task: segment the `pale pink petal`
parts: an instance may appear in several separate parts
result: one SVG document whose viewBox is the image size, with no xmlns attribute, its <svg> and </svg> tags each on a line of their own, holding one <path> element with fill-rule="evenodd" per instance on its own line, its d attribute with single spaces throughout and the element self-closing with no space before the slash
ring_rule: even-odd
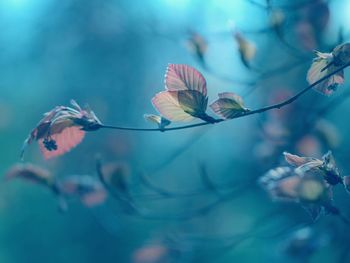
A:
<svg viewBox="0 0 350 263">
<path fill-rule="evenodd" d="M 168 91 L 191 90 L 195 90 L 201 92 L 205 97 L 207 94 L 206 81 L 202 74 L 192 67 L 186 65 L 176 64 L 169 64 L 166 71 L 165 80 L 165 86 Z"/>
<path fill-rule="evenodd" d="M 166 92 L 161 92 L 156 94 L 152 99 L 152 103 L 159 113 L 167 119 L 171 121 L 190 121 L 194 119 L 194 117 L 189 114 L 186 113 L 180 105 L 177 98 L 177 92 L 165 91 Z"/>
<path fill-rule="evenodd" d="M 51 135 L 51 139 L 55 141 L 57 146 L 57 150 L 53 150 L 51 151 L 47 150 L 43 143 L 43 139 L 40 139 L 39 142 L 40 149 L 45 159 L 49 159 L 63 154 L 69 151 L 77 145 L 83 140 L 85 134 L 86 133 L 79 128 L 81 127 L 72 126 L 74 127 L 69 127 L 65 129 L 60 133 Z"/>
</svg>

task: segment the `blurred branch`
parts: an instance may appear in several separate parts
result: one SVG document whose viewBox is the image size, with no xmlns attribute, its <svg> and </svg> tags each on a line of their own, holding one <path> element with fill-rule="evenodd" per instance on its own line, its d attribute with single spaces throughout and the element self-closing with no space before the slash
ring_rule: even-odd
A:
<svg viewBox="0 0 350 263">
<path fill-rule="evenodd" d="M 220 205 L 224 203 L 232 200 L 242 194 L 254 188 L 255 184 L 252 184 L 252 181 L 248 180 L 248 182 L 243 183 L 237 187 L 229 191 L 229 193 L 223 194 L 217 197 L 216 200 L 208 204 L 192 210 L 172 215 L 159 215 L 155 214 L 151 211 L 138 207 L 130 195 L 127 199 L 112 189 L 106 181 L 105 181 L 102 169 L 102 164 L 100 159 L 96 159 L 96 168 L 98 176 L 108 192 L 121 204 L 125 212 L 129 215 L 136 216 L 143 219 L 154 220 L 189 220 L 193 219 L 197 217 L 206 215 L 214 209 Z M 182 194 L 169 192 L 169 191 L 156 186 L 151 182 L 149 181 L 147 177 L 143 176 L 142 178 L 144 183 L 146 186 L 162 196 L 167 196 L 178 197 Z M 194 193 L 184 193 L 181 195 L 190 196 Z"/>
</svg>

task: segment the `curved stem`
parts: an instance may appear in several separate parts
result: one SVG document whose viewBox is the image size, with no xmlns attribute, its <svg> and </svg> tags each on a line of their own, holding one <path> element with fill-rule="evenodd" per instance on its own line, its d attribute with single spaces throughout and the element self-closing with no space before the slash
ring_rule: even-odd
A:
<svg viewBox="0 0 350 263">
<path fill-rule="evenodd" d="M 347 67 L 350 66 L 350 62 L 347 63 L 321 78 L 317 81 L 311 84 L 290 98 L 279 103 L 264 107 L 254 110 L 246 112 L 231 119 L 235 119 L 240 118 L 250 115 L 258 114 L 275 109 L 279 109 L 287 105 L 292 103 L 297 100 L 297 99 L 317 85 L 321 83 Z M 114 129 L 118 130 L 139 131 L 158 131 L 163 132 L 168 131 L 188 129 L 203 126 L 222 122 L 225 119 L 216 119 L 215 122 L 204 122 L 193 124 L 181 126 L 166 128 L 160 129 L 162 128 L 142 128 L 126 127 L 106 125 L 101 124 L 99 128 Z"/>
</svg>

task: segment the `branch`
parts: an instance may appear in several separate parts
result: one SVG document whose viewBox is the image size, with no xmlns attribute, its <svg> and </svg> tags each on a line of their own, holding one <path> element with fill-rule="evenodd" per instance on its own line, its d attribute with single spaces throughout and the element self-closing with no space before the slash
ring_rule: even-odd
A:
<svg viewBox="0 0 350 263">
<path fill-rule="evenodd" d="M 264 107 L 254 110 L 246 112 L 231 119 L 235 119 L 244 117 L 250 115 L 258 114 L 275 109 L 280 109 L 292 103 L 307 92 L 317 85 L 321 83 L 347 67 L 350 66 L 350 61 L 332 72 L 326 75 L 317 81 L 311 84 L 290 98 L 286 100 L 279 103 Z M 170 131 L 187 129 L 219 123 L 225 121 L 224 119 L 216 119 L 214 123 L 208 122 L 204 122 L 193 124 L 175 127 L 165 128 L 162 129 L 158 128 L 141 128 L 127 127 L 117 126 L 105 125 L 101 124 L 99 128 L 112 129 L 120 130 L 137 131 L 158 131 L 163 132 Z"/>
</svg>

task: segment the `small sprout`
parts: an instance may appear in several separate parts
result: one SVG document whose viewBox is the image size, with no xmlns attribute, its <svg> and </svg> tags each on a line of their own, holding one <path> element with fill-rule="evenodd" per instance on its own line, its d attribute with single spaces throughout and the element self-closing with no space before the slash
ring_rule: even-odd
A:
<svg viewBox="0 0 350 263">
<path fill-rule="evenodd" d="M 205 121 L 212 123 L 216 121 L 205 113 L 207 106 L 208 100 L 207 96 L 206 81 L 200 72 L 190 66 L 170 64 L 167 69 L 165 77 L 165 84 L 166 90 L 155 95 L 155 97 L 151 100 L 154 106 L 162 116 L 171 121 L 182 121 L 184 122 L 191 121 L 195 118 L 199 118 Z"/>
<path fill-rule="evenodd" d="M 46 186 L 50 188 L 53 187 L 54 181 L 54 176 L 47 170 L 35 165 L 29 164 L 17 164 L 13 166 L 6 172 L 5 177 L 6 180 L 11 180 L 17 178 L 32 182 L 38 184 Z"/>
<path fill-rule="evenodd" d="M 94 207 L 100 205 L 104 203 L 107 197 L 107 193 L 102 184 L 99 180 L 89 175 L 71 175 L 57 181 L 56 186 L 60 198 L 79 198 L 82 203 L 87 207 Z"/>
<path fill-rule="evenodd" d="M 144 114 L 144 116 L 145 120 L 146 120 L 157 125 L 158 125 L 159 129 L 163 129 L 167 126 L 171 124 L 171 121 L 170 121 L 163 117 L 158 115 L 150 114 Z"/>
<path fill-rule="evenodd" d="M 234 37 L 236 41 L 238 44 L 238 49 L 242 63 L 248 68 L 250 68 L 250 64 L 251 60 L 255 57 L 256 53 L 256 47 L 254 43 L 246 39 L 242 34 L 237 31 L 235 32 L 234 33 Z"/>
<path fill-rule="evenodd" d="M 188 40 L 188 45 L 190 52 L 194 54 L 198 60 L 202 65 L 205 65 L 205 55 L 207 51 L 208 46 L 207 42 L 204 38 L 203 36 L 196 32 L 190 32 L 190 36 Z"/>
<path fill-rule="evenodd" d="M 314 83 L 322 78 L 328 74 L 332 73 L 340 67 L 344 66 L 350 62 L 350 43 L 344 43 L 346 44 L 339 45 L 330 53 L 323 53 L 315 51 L 317 57 L 314 59 L 312 64 L 307 74 L 307 79 L 310 84 Z M 345 71 L 341 70 L 315 86 L 314 89 L 319 92 L 325 95 L 330 95 L 336 90 L 337 86 L 344 83 L 344 72 Z"/>
<path fill-rule="evenodd" d="M 219 98 L 214 102 L 210 105 L 211 108 L 216 114 L 224 119 L 231 119 L 241 115 L 249 111 L 248 109 L 244 107 L 242 98 L 239 96 L 233 93 L 229 92 L 224 92 L 226 93 L 222 93 L 218 94 Z"/>
<path fill-rule="evenodd" d="M 98 129 L 101 127 L 101 123 L 94 113 L 94 112 L 89 109 L 82 109 L 73 99 L 71 103 L 73 107 L 58 106 L 49 112 L 44 114 L 44 117 L 33 130 L 25 141 L 22 151 L 21 156 L 23 158 L 25 147 L 35 140 L 38 141 L 40 149 L 45 159 L 47 159 L 61 155 L 69 151 L 83 140 L 86 131 L 93 131 Z"/>
</svg>

